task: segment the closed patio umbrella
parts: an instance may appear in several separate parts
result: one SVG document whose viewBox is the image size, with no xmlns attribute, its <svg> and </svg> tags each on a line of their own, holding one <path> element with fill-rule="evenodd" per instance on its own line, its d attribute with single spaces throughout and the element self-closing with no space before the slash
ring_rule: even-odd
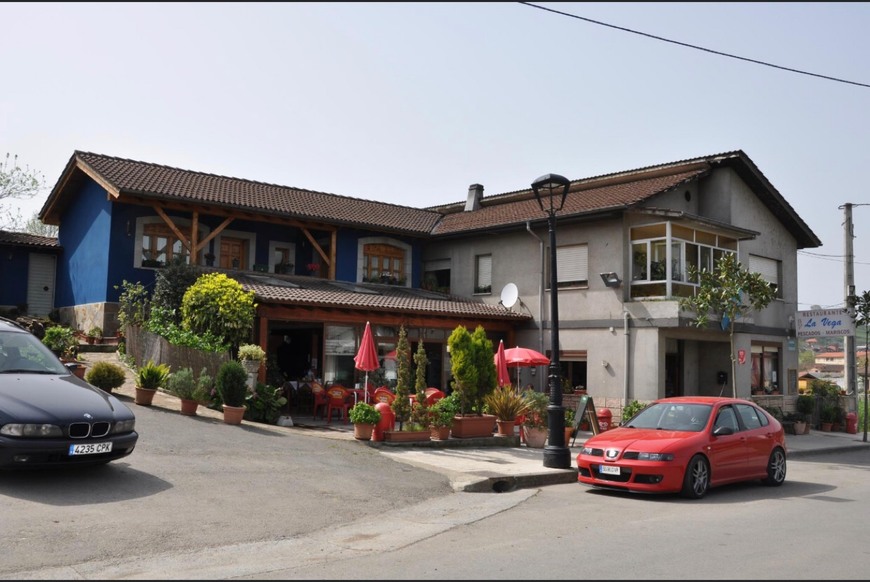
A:
<svg viewBox="0 0 870 582">
<path fill-rule="evenodd" d="M 364 332 L 357 355 L 354 358 L 355 364 L 355 368 L 365 372 L 365 382 L 364 387 L 363 385 L 366 403 L 368 399 L 368 372 L 379 369 L 379 362 L 376 347 L 369 322 L 367 320 Z"/>
<path fill-rule="evenodd" d="M 500 340 L 498 348 L 495 357 L 495 362 L 497 371 L 498 383 L 499 386 L 510 385 L 510 379 L 507 365 L 503 340 Z"/>
</svg>

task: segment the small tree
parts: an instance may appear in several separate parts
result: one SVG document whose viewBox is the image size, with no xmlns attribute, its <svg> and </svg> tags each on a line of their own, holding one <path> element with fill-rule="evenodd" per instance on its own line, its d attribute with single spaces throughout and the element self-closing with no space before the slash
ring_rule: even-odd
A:
<svg viewBox="0 0 870 582">
<path fill-rule="evenodd" d="M 27 199 L 32 198 L 41 190 L 44 180 L 44 176 L 26 166 L 22 167 L 18 162 L 18 156 L 7 153 L 4 160 L 0 164 L 0 203 L 3 209 L 0 213 L 0 228 L 5 228 L 13 230 L 19 230 L 25 226 L 17 205 L 11 202 L 11 199 Z M 35 232 L 31 234 L 41 234 Z"/>
<path fill-rule="evenodd" d="M 237 281 L 222 273 L 215 272 L 202 275 L 196 281 L 184 294 L 182 302 L 182 327 L 196 333 L 210 333 L 225 340 L 235 348 L 249 339 L 254 321 L 256 306 L 253 292 L 245 291 Z"/>
<path fill-rule="evenodd" d="M 497 383 L 497 374 L 493 357 L 493 345 L 482 326 L 478 326 L 472 334 L 463 326 L 457 326 L 447 341 L 451 357 L 451 371 L 454 377 L 453 388 L 460 394 L 461 414 L 472 413 L 479 415 L 483 414 L 485 397 L 494 390 Z"/>
<path fill-rule="evenodd" d="M 861 414 L 861 423 L 863 427 L 863 441 L 867 442 L 868 426 L 868 368 L 867 347 L 870 342 L 870 291 L 865 291 L 859 296 L 857 296 L 854 305 L 854 320 L 858 326 L 864 326 L 865 346 L 863 361 L 864 399 L 863 407 L 859 411 Z"/>
<path fill-rule="evenodd" d="M 751 273 L 742 266 L 734 253 L 726 253 L 716 263 L 712 272 L 704 268 L 700 272 L 691 264 L 688 269 L 689 279 L 700 283 L 693 297 L 679 299 L 680 308 L 695 312 L 695 327 L 706 327 L 711 314 L 721 317 L 721 328 L 729 332 L 732 388 L 732 395 L 736 398 L 736 364 L 734 328 L 737 319 L 755 311 L 762 311 L 775 297 L 775 292 L 772 286 L 757 273 Z"/>
<path fill-rule="evenodd" d="M 188 264 L 183 257 L 176 257 L 163 268 L 157 271 L 154 289 L 151 299 L 151 306 L 153 310 L 158 310 L 162 317 L 166 319 L 165 323 L 171 323 L 177 325 L 181 325 L 181 309 L 185 293 L 198 279 L 200 272 L 195 266 Z"/>
<path fill-rule="evenodd" d="M 400 327 L 396 351 L 397 377 L 397 382 L 395 390 L 396 396 L 391 405 L 391 407 L 395 415 L 395 419 L 399 424 L 399 430 L 401 431 L 403 427 L 403 423 L 409 420 L 411 412 L 409 398 L 411 381 L 410 368 L 410 346 L 404 326 Z"/>
<path fill-rule="evenodd" d="M 428 357 L 425 349 L 423 340 L 421 338 L 418 343 L 418 349 L 414 355 L 415 375 L 415 386 L 416 402 L 411 411 L 411 419 L 414 423 L 423 427 L 428 428 L 430 424 L 429 414 L 427 408 L 425 391 L 427 387 L 426 378 L 426 372 L 428 364 Z"/>
</svg>

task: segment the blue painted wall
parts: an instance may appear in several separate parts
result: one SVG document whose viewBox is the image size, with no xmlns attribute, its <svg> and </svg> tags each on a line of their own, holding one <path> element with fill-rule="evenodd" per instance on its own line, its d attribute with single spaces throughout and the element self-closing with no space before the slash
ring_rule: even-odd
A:
<svg viewBox="0 0 870 582">
<path fill-rule="evenodd" d="M 11 306 L 15 307 L 27 303 L 27 286 L 30 249 L 1 246 L 0 251 L 0 305 Z"/>
<path fill-rule="evenodd" d="M 56 307 L 64 307 L 105 301 L 110 251 L 110 228 L 112 205 L 107 199 L 106 192 L 93 181 L 88 181 L 70 200 L 60 224 L 58 240 L 64 251 L 57 270 L 57 290 L 55 302 Z"/>
</svg>

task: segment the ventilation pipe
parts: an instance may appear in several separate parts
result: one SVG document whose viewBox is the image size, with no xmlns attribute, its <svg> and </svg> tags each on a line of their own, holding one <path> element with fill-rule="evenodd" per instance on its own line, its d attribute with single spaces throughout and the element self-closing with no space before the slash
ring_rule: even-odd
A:
<svg viewBox="0 0 870 582">
<path fill-rule="evenodd" d="M 543 267 L 545 259 L 545 250 L 543 240 L 534 233 L 531 229 L 529 221 L 526 221 L 526 231 L 539 242 L 540 254 L 540 265 L 542 266 L 539 279 L 539 315 L 538 319 L 539 323 L 539 344 L 538 351 L 544 354 L 544 296 L 544 284 L 543 280 L 544 276 L 544 271 Z M 539 389 L 544 390 L 540 384 L 545 380 L 546 374 L 541 374 L 539 380 Z"/>
<path fill-rule="evenodd" d="M 629 402 L 629 373 L 630 359 L 629 355 L 630 349 L 630 338 L 629 323 L 630 315 L 627 309 L 623 308 L 624 330 L 624 361 L 623 365 L 624 375 L 624 402 L 623 406 L 627 406 Z"/>
</svg>

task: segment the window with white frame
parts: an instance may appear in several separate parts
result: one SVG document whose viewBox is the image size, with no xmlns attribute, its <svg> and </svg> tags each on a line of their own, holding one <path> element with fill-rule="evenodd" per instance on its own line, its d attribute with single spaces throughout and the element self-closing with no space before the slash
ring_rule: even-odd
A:
<svg viewBox="0 0 870 582">
<path fill-rule="evenodd" d="M 717 261 L 726 253 L 737 252 L 737 240 L 733 237 L 711 233 L 680 224 L 666 222 L 633 227 L 631 231 L 632 249 L 632 297 L 690 295 L 694 287 L 698 285 L 697 277 L 693 277 L 690 270 L 699 272 L 703 270 L 712 271 Z"/>
<path fill-rule="evenodd" d="M 584 244 L 559 246 L 558 245 L 556 258 L 557 268 L 557 284 L 558 288 L 562 288 L 584 286 L 588 286 L 588 245 Z M 546 278 L 549 289 L 550 274 L 548 273 Z M 550 260 L 548 257 L 547 262 L 548 271 L 549 270 Z"/>
<path fill-rule="evenodd" d="M 750 254 L 749 259 L 749 271 L 753 273 L 758 273 L 764 280 L 768 282 L 775 292 L 775 296 L 779 298 L 783 297 L 780 283 L 781 277 L 781 261 L 777 260 Z"/>
<path fill-rule="evenodd" d="M 475 258 L 475 282 L 474 293 L 480 294 L 491 293 L 492 277 L 491 278 L 492 264 L 492 256 L 488 254 L 486 255 L 477 255 Z"/>
</svg>

